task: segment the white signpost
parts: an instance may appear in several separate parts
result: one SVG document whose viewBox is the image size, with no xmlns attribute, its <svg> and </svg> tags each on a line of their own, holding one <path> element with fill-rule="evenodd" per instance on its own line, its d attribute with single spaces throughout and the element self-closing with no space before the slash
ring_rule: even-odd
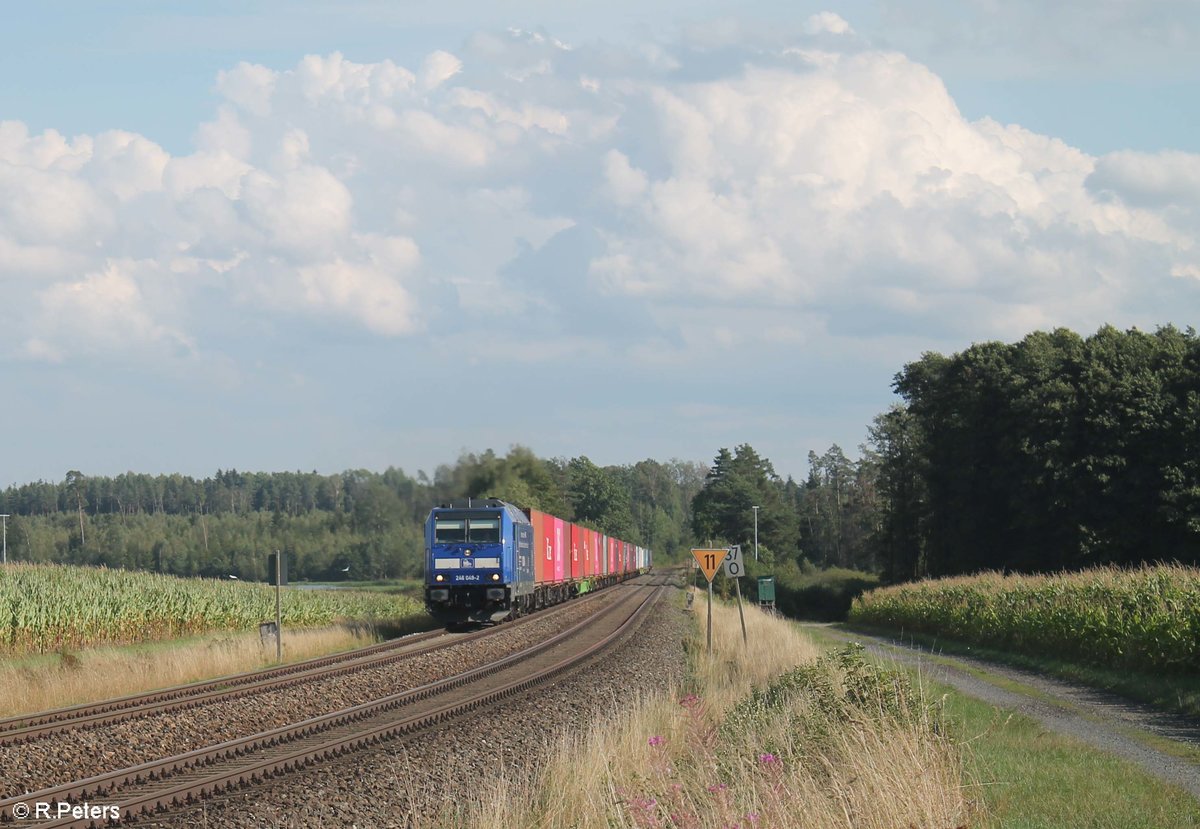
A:
<svg viewBox="0 0 1200 829">
<path fill-rule="evenodd" d="M 694 565 L 700 568 L 708 581 L 709 594 L 708 615 L 708 651 L 711 655 L 712 645 L 712 583 L 718 569 L 722 569 L 726 577 L 734 580 L 743 637 L 744 646 L 748 645 L 740 589 L 740 579 L 745 572 L 740 545 L 736 545 L 729 548 L 693 548 Z"/>
<path fill-rule="evenodd" d="M 745 568 L 743 563 L 740 545 L 731 548 L 724 560 L 724 573 L 727 578 L 738 579 L 744 575 Z"/>
<path fill-rule="evenodd" d="M 739 613 L 743 636 L 744 647 L 748 647 L 748 643 L 740 590 L 740 579 L 745 572 L 740 545 L 736 545 L 731 547 L 724 561 L 724 572 L 726 577 L 734 580 Z"/>
</svg>

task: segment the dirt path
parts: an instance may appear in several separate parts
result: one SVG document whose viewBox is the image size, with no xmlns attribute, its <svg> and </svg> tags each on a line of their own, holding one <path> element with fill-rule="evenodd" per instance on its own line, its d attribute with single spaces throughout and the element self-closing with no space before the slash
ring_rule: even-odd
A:
<svg viewBox="0 0 1200 829">
<path fill-rule="evenodd" d="M 1158 750 L 1130 736 L 1131 730 L 1139 730 L 1200 748 L 1200 722 L 1180 715 L 1169 714 L 1121 697 L 1019 669 L 967 657 L 939 654 L 937 661 L 930 659 L 928 650 L 896 640 L 840 630 L 827 625 L 814 625 L 823 634 L 850 642 L 860 642 L 872 652 L 908 665 L 919 666 L 923 674 L 988 703 L 1017 711 L 1038 721 L 1050 730 L 1075 737 L 1091 745 L 1132 761 L 1157 778 L 1180 786 L 1200 800 L 1200 764 Z M 1035 689 L 1038 695 L 1029 695 L 996 685 L 969 672 L 966 668 L 975 668 Z"/>
</svg>

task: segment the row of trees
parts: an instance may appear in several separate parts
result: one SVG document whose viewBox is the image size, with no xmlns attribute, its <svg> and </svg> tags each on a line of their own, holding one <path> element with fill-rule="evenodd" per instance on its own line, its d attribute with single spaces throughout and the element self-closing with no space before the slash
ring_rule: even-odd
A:
<svg viewBox="0 0 1200 829">
<path fill-rule="evenodd" d="M 421 524 L 431 505 L 468 496 L 493 496 L 553 513 L 652 548 L 660 560 L 683 557 L 697 543 L 740 543 L 749 551 L 757 528 L 761 556 L 778 565 L 835 567 L 880 572 L 890 581 L 995 568 L 1035 571 L 1160 560 L 1200 563 L 1200 343 L 1194 331 L 1166 327 L 1152 334 L 1106 327 L 1086 339 L 1066 330 L 1031 334 L 1016 344 L 981 343 L 949 357 L 929 352 L 897 374 L 894 385 L 903 402 L 876 418 L 856 460 L 834 445 L 821 455 L 811 452 L 806 480 L 783 479 L 748 443 L 718 452 L 711 467 L 679 461 L 600 467 L 585 457 L 542 460 L 525 448 L 465 455 L 433 475 L 355 470 L 335 475 L 222 471 L 201 481 L 182 475 L 89 477 L 73 470 L 58 484 L 39 482 L 0 491 L 0 512 L 10 513 L 9 550 L 13 557 L 165 570 L 174 573 L 260 577 L 266 550 L 289 550 L 296 578 L 412 576 L 421 570 Z"/>
<path fill-rule="evenodd" d="M 1162 328 L 1153 333 L 1104 327 L 1087 339 L 1065 329 L 1031 334 L 1015 344 L 983 342 L 951 356 L 928 352 L 896 375 L 894 387 L 903 402 L 876 418 L 857 460 L 848 459 L 838 446 L 810 455 L 807 481 L 784 480 L 748 445 L 720 451 L 694 504 L 693 529 L 698 539 L 751 545 L 757 505 L 760 543 L 770 561 L 805 563 L 880 572 L 889 581 L 998 569 L 1032 572 L 1166 560 L 1200 564 L 1200 341 L 1192 329 Z"/>
<path fill-rule="evenodd" d="M 9 551 L 16 558 L 157 570 L 184 575 L 265 577 L 265 553 L 278 548 L 289 552 L 294 578 L 373 578 L 417 575 L 421 570 L 422 523 L 431 506 L 464 497 L 495 497 L 550 512 L 652 548 L 660 560 L 681 559 L 698 540 L 753 541 L 754 505 L 759 506 L 760 540 L 768 556 L 871 569 L 875 556 L 868 543 L 870 495 L 869 462 L 849 460 L 836 445 L 821 457 L 811 453 L 808 481 L 780 480 L 770 462 L 746 445 L 719 452 L 712 470 L 697 462 L 643 460 L 632 465 L 600 467 L 586 457 L 542 460 L 521 446 L 502 456 L 490 451 L 462 456 L 456 464 L 440 466 L 432 478 L 392 468 L 380 473 L 357 469 L 334 475 L 219 471 L 211 478 L 126 474 L 114 477 L 89 477 L 73 470 L 58 484 L 40 482 L 0 491 L 0 511 L 10 512 Z"/>
<path fill-rule="evenodd" d="M 878 465 L 874 452 L 861 446 L 862 459 L 850 460 L 836 443 L 824 455 L 809 452 L 809 477 L 802 483 L 779 477 L 769 460 L 762 457 L 747 443 L 732 450 L 720 449 L 707 476 L 704 487 L 693 500 L 693 532 L 704 543 L 741 544 L 748 552 L 754 543 L 756 526 L 760 558 L 773 563 L 795 562 L 872 571 L 876 569 L 879 510 L 876 480 Z"/>
<path fill-rule="evenodd" d="M 599 467 L 586 457 L 545 460 L 518 446 L 502 457 L 490 452 L 464 455 L 456 464 L 439 466 L 431 480 L 424 472 L 413 477 L 394 467 L 378 473 L 358 469 L 331 476 L 314 473 L 241 473 L 231 469 L 202 480 L 180 475 L 153 476 L 130 473 L 114 477 L 88 477 L 72 469 L 60 484 L 40 482 L 0 491 L 0 512 L 9 513 L 8 546 L 10 558 L 156 570 L 177 574 L 264 579 L 266 552 L 278 549 L 288 552 L 294 579 L 407 577 L 420 574 L 423 560 L 423 522 L 431 506 L 454 499 L 492 496 L 550 512 L 650 547 L 669 558 L 692 546 L 690 501 L 703 483 L 706 468 L 697 463 L 644 461 L 628 466 Z"/>
<path fill-rule="evenodd" d="M 1200 341 L 1192 329 L 1161 328 L 1153 334 L 1105 327 L 1086 339 L 1065 329 L 1034 333 L 1015 344 L 981 343 L 948 357 L 929 352 L 897 374 L 894 388 L 905 401 L 877 419 L 871 436 L 878 454 L 879 549 L 887 576 L 898 579 L 995 569 L 1046 571 L 1108 563 L 1125 564 L 1162 560 L 1200 563 Z"/>
</svg>

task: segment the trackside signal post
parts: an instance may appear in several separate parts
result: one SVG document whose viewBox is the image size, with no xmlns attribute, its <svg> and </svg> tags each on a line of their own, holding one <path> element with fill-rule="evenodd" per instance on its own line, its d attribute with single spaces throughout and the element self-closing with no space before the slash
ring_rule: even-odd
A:
<svg viewBox="0 0 1200 829">
<path fill-rule="evenodd" d="M 744 648 L 748 648 L 748 643 L 740 590 L 740 579 L 744 572 L 740 544 L 730 548 L 724 563 L 724 572 L 726 576 L 734 581 L 743 638 Z"/>
<path fill-rule="evenodd" d="M 713 592 L 712 581 L 719 566 L 729 552 L 728 548 L 693 548 L 692 553 L 708 582 L 707 648 L 707 652 L 711 656 L 712 648 L 712 614 Z"/>
<path fill-rule="evenodd" d="M 275 630 L 277 661 L 282 662 L 281 599 L 280 595 L 281 585 L 287 583 L 287 573 L 286 560 L 282 551 L 276 550 L 275 552 L 268 554 L 268 574 L 270 582 L 275 586 L 276 611 Z"/>
</svg>

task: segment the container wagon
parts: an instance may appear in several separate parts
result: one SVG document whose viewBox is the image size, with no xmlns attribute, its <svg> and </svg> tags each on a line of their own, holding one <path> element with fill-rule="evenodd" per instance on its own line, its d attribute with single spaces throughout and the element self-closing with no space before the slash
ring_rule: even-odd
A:
<svg viewBox="0 0 1200 829">
<path fill-rule="evenodd" d="M 425 589 L 427 612 L 446 624 L 501 622 L 609 585 L 650 569 L 650 551 L 539 511 L 521 508 L 491 497 L 441 505 L 431 510 L 425 525 Z"/>
</svg>

